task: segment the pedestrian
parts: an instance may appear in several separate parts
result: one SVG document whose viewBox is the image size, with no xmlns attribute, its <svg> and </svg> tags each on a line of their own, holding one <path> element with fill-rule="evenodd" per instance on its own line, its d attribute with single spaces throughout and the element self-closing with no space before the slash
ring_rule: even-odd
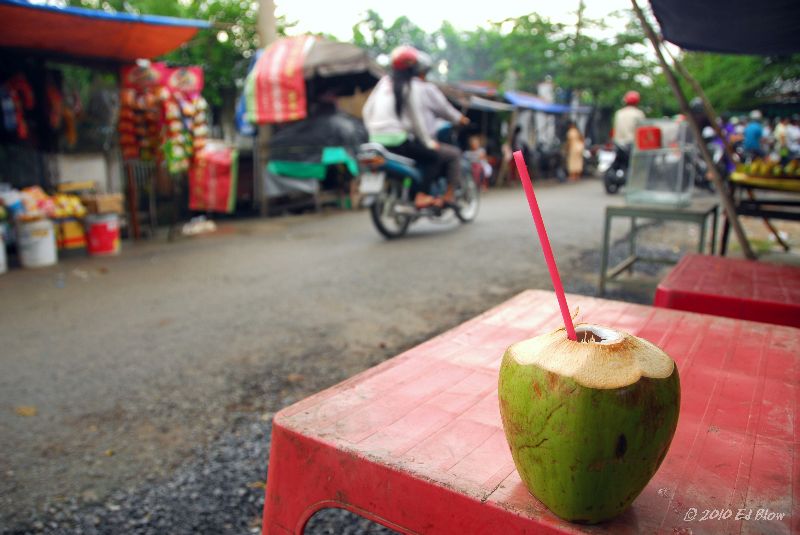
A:
<svg viewBox="0 0 800 535">
<path fill-rule="evenodd" d="M 585 146 L 585 141 L 583 136 L 574 121 L 569 121 L 566 136 L 567 171 L 571 182 L 577 182 L 583 173 L 583 153 Z"/>
<path fill-rule="evenodd" d="M 493 170 L 491 165 L 488 161 L 487 154 L 479 135 L 471 135 L 468 140 L 468 150 L 463 153 L 473 167 L 477 167 L 480 177 L 480 185 L 483 190 L 487 190 L 489 185 L 489 181 L 492 175 Z"/>
<path fill-rule="evenodd" d="M 800 115 L 794 114 L 791 120 L 787 127 L 787 142 L 790 158 L 796 158 L 800 157 Z"/>
<path fill-rule="evenodd" d="M 749 121 L 744 130 L 743 139 L 744 137 L 743 146 L 747 160 L 763 156 L 764 152 L 762 148 L 762 139 L 764 135 L 764 130 L 761 123 L 762 115 L 759 110 L 754 110 L 750 112 Z"/>
<path fill-rule="evenodd" d="M 774 149 L 783 163 L 785 164 L 788 159 L 789 154 L 788 141 L 788 137 L 789 117 L 784 117 L 776 120 L 776 124 L 773 132 L 773 136 L 775 141 Z"/>
</svg>

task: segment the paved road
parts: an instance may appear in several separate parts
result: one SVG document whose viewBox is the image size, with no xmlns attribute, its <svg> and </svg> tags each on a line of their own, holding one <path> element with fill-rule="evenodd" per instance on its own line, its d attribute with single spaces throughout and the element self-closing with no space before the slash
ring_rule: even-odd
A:
<svg viewBox="0 0 800 535">
<path fill-rule="evenodd" d="M 174 242 L 127 246 L 120 258 L 69 259 L 42 271 L 14 270 L 0 278 L 0 370 L 0 525 L 48 501 L 78 496 L 90 503 L 113 491 L 168 474 L 194 445 L 205 443 L 230 426 L 239 413 L 270 413 L 305 395 L 346 378 L 525 289 L 550 287 L 523 193 L 516 189 L 492 191 L 484 198 L 481 212 L 473 225 L 419 223 L 405 240 L 386 242 L 377 235 L 365 213 L 339 213 L 223 224 L 217 234 Z M 599 248 L 603 209 L 609 200 L 596 180 L 578 184 L 541 186 L 537 192 L 568 290 L 593 294 L 596 265 L 585 265 L 583 251 Z M 17 406 L 36 406 L 36 416 L 19 416 Z"/>
</svg>

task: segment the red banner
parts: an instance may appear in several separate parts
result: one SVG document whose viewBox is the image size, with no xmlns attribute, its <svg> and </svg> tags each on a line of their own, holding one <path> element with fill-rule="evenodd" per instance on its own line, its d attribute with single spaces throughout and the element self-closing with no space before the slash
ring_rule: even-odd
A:
<svg viewBox="0 0 800 535">
<path fill-rule="evenodd" d="M 249 97 L 253 99 L 255 117 L 250 117 L 258 124 L 288 122 L 305 118 L 307 114 L 306 88 L 303 71 L 304 58 L 308 48 L 314 42 L 312 35 L 281 39 L 266 49 L 259 59 L 247 82 L 253 85 L 248 89 Z"/>
<path fill-rule="evenodd" d="M 230 213 L 234 211 L 237 179 L 237 153 L 234 149 L 211 141 L 205 148 L 197 153 L 195 163 L 189 171 L 189 209 L 195 211 Z"/>
</svg>

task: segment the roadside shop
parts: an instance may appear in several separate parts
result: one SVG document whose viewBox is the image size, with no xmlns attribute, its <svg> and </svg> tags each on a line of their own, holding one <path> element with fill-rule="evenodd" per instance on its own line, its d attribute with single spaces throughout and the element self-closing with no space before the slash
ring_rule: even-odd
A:
<svg viewBox="0 0 800 535">
<path fill-rule="evenodd" d="M 178 68 L 148 61 L 187 43 L 208 22 L 33 4 L 19 0 L 0 0 L 0 50 L 4 60 L 0 66 L 0 96 L 3 118 L 0 128 L 0 226 L 5 244 L 17 249 L 23 266 L 49 265 L 57 261 L 56 245 L 62 254 L 74 250 L 113 254 L 119 250 L 120 226 L 138 238 L 140 213 L 152 218 L 159 175 L 165 176 L 171 171 L 186 173 L 191 166 L 193 150 L 201 148 L 207 134 L 202 96 L 202 69 Z M 106 243 L 93 249 L 91 241 L 95 227 L 104 229 Z M 42 253 L 30 258 L 25 252 L 29 246 Z"/>
</svg>

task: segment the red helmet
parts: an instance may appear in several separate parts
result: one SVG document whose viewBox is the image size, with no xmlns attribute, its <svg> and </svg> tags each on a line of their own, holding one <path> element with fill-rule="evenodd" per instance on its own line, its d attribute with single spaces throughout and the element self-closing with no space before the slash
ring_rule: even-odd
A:
<svg viewBox="0 0 800 535">
<path fill-rule="evenodd" d="M 393 70 L 398 71 L 410 69 L 414 68 L 417 64 L 419 59 L 419 51 L 413 47 L 405 45 L 403 45 L 394 49 L 391 53 L 391 65 Z"/>
<path fill-rule="evenodd" d="M 623 101 L 626 105 L 635 105 L 639 104 L 640 100 L 640 96 L 639 92 L 635 91 L 629 91 L 624 94 Z"/>
</svg>

